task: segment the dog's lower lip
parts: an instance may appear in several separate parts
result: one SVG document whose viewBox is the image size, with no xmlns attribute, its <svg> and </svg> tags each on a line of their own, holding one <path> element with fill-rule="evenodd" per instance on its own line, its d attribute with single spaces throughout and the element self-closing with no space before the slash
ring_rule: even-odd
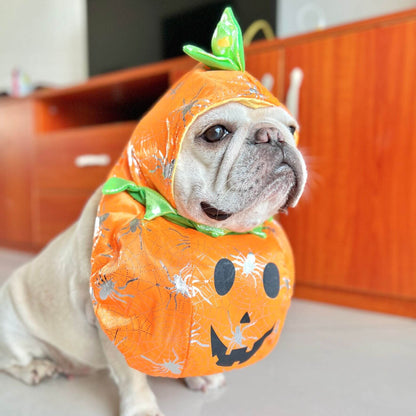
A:
<svg viewBox="0 0 416 416">
<path fill-rule="evenodd" d="M 218 209 L 206 202 L 201 202 L 200 206 L 206 215 L 210 218 L 219 221 L 223 221 L 229 218 L 232 214 L 233 213 L 228 213 Z"/>
</svg>

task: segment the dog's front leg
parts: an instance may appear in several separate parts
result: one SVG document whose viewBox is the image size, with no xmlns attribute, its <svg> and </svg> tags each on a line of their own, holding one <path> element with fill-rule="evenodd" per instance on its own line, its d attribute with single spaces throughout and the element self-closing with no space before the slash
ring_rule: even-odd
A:
<svg viewBox="0 0 416 416">
<path fill-rule="evenodd" d="M 122 355 L 108 338 L 108 337 L 98 328 L 101 341 L 111 374 L 117 385 L 119 390 L 120 404 L 120 416 L 164 416 L 159 409 L 156 399 L 147 382 L 146 375 L 129 367 Z"/>
</svg>

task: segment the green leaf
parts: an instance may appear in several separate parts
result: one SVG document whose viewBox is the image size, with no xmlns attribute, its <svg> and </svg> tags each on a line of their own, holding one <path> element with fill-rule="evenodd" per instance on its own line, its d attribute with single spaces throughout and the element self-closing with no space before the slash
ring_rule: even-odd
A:
<svg viewBox="0 0 416 416">
<path fill-rule="evenodd" d="M 224 57 L 219 57 L 209 53 L 200 48 L 196 46 L 191 45 L 187 45 L 183 47 L 184 52 L 186 53 L 194 59 L 204 64 L 212 69 L 231 70 L 241 70 L 230 58 Z"/>
<path fill-rule="evenodd" d="M 243 39 L 241 29 L 230 7 L 227 7 L 224 11 L 218 24 L 214 32 L 211 43 L 212 53 L 207 52 L 200 48 L 192 45 L 184 45 L 183 51 L 193 58 L 213 69 L 237 70 L 241 71 L 245 70 L 244 52 Z"/>
</svg>

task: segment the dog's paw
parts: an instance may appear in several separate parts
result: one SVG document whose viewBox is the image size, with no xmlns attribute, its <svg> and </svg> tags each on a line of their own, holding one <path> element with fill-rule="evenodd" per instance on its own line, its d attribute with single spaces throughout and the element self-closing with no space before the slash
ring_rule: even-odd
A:
<svg viewBox="0 0 416 416">
<path fill-rule="evenodd" d="M 185 382 L 188 387 L 193 390 L 206 392 L 207 391 L 218 389 L 224 386 L 226 382 L 224 373 L 220 373 L 206 376 L 192 377 L 186 377 Z"/>
<path fill-rule="evenodd" d="M 43 379 L 50 378 L 58 374 L 59 370 L 55 363 L 49 360 L 45 359 L 34 359 L 26 366 L 14 366 L 7 369 L 6 370 L 9 374 L 29 385 L 34 385 L 39 384 Z"/>
<path fill-rule="evenodd" d="M 156 407 L 155 408 L 141 409 L 135 409 L 137 410 L 130 409 L 130 411 L 125 412 L 121 413 L 121 416 L 164 416 L 162 412 Z"/>
<path fill-rule="evenodd" d="M 145 393 L 137 396 L 125 396 L 121 398 L 120 409 L 120 416 L 164 416 L 160 410 L 156 401 L 152 393 L 152 398 L 146 397 Z"/>
</svg>

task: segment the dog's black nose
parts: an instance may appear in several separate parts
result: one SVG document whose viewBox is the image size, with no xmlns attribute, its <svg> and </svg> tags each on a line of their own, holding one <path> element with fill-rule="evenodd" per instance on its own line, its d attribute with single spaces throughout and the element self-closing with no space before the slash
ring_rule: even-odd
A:
<svg viewBox="0 0 416 416">
<path fill-rule="evenodd" d="M 281 140 L 280 138 L 280 134 L 277 128 L 273 127 L 263 127 L 265 128 L 261 128 L 255 132 L 254 138 L 255 144 L 268 143 L 272 142 L 276 143 Z"/>
</svg>

